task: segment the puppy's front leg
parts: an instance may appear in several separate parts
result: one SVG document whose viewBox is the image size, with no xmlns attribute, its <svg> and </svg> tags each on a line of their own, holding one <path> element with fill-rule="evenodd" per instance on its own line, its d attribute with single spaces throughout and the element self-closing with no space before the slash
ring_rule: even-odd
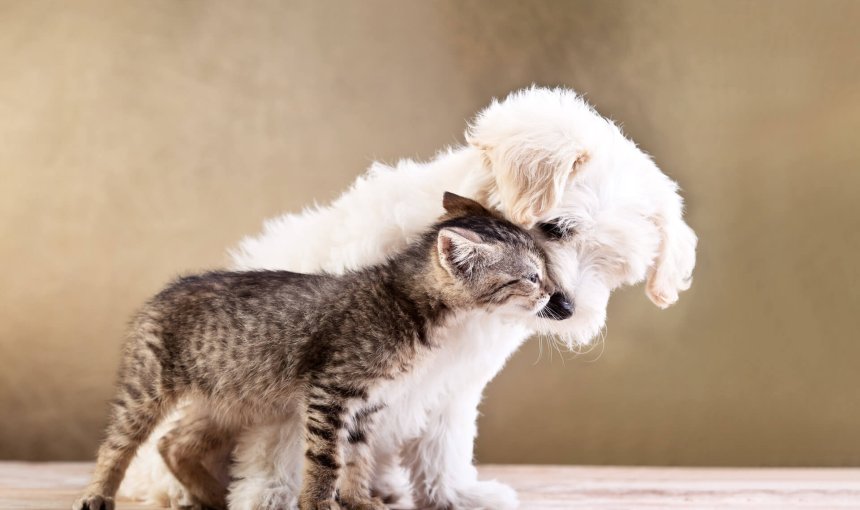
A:
<svg viewBox="0 0 860 510">
<path fill-rule="evenodd" d="M 428 422 L 435 428 L 424 432 L 419 438 L 409 443 L 404 451 L 404 459 L 410 470 L 418 508 L 451 508 L 475 510 L 481 509 L 508 510 L 518 508 L 517 493 L 508 486 L 495 481 L 478 481 L 477 470 L 473 464 L 473 446 L 477 431 L 478 406 L 483 389 L 483 384 L 475 384 L 451 396 L 444 406 L 431 412 Z"/>
<path fill-rule="evenodd" d="M 235 464 L 232 470 L 233 477 L 228 496 L 228 509 L 233 510 L 293 510 L 297 508 L 302 481 L 302 459 L 306 449 L 304 419 L 300 412 L 290 412 L 284 422 L 249 428 L 239 435 L 238 445 L 234 451 Z"/>
</svg>

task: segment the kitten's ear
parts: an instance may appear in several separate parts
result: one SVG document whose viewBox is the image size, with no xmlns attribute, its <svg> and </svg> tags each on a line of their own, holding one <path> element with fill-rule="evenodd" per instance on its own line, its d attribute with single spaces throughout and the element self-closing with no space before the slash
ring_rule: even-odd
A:
<svg viewBox="0 0 860 510">
<path fill-rule="evenodd" d="M 477 215 L 492 216 L 491 212 L 485 208 L 479 203 L 471 199 L 457 195 L 453 193 L 446 191 L 443 196 L 443 206 L 449 217 L 457 217 L 467 215 Z"/>
<path fill-rule="evenodd" d="M 470 230 L 457 227 L 447 227 L 440 230 L 437 237 L 437 248 L 440 264 L 450 274 L 456 277 L 471 274 L 477 266 L 490 261 L 496 254 L 497 248 L 484 242 L 478 234 Z"/>
</svg>

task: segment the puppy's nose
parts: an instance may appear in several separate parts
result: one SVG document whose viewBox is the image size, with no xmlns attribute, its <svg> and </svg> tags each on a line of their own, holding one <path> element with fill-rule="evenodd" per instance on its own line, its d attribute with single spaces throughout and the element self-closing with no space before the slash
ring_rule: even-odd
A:
<svg viewBox="0 0 860 510">
<path fill-rule="evenodd" d="M 552 294 L 546 306 L 537 314 L 542 317 L 558 320 L 562 320 L 572 317 L 574 310 L 574 305 L 562 292 L 557 292 Z"/>
</svg>

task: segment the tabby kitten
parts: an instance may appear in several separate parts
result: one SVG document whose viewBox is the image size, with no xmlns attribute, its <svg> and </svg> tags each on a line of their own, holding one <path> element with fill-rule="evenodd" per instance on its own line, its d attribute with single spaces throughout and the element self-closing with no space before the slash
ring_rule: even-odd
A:
<svg viewBox="0 0 860 510">
<path fill-rule="evenodd" d="M 215 446 L 241 426 L 282 419 L 296 403 L 304 414 L 307 444 L 305 471 L 299 505 L 302 510 L 340 508 L 338 502 L 352 509 L 384 509 L 383 503 L 369 494 L 370 454 L 367 444 L 373 433 L 373 413 L 385 405 L 386 390 L 433 349 L 431 332 L 463 312 L 479 309 L 521 315 L 542 313 L 552 293 L 545 255 L 528 233 L 495 215 L 473 201 L 447 192 L 442 200 L 447 215 L 400 254 L 379 265 L 339 276 L 326 274 L 300 274 L 284 271 L 214 272 L 179 279 L 151 299 L 135 317 L 122 356 L 118 387 L 104 441 L 100 447 L 93 482 L 73 509 L 112 510 L 114 496 L 131 458 L 159 421 L 180 398 L 189 396 L 207 406 L 224 434 L 211 433 L 202 449 Z M 165 455 L 169 468 L 203 506 L 223 507 L 224 487 L 205 471 Z"/>
</svg>

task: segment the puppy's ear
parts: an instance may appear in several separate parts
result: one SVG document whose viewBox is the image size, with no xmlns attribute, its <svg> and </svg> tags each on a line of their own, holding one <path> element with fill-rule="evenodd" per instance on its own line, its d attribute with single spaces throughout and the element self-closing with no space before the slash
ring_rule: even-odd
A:
<svg viewBox="0 0 860 510">
<path fill-rule="evenodd" d="M 648 274 L 646 285 L 646 293 L 652 302 L 659 307 L 664 309 L 676 302 L 680 291 L 688 290 L 692 281 L 692 272 L 695 267 L 697 238 L 694 232 L 681 218 L 679 213 L 668 217 L 659 217 L 654 220 L 661 235 L 661 241 L 658 253 Z"/>
<path fill-rule="evenodd" d="M 480 265 L 485 263 L 496 254 L 497 248 L 484 242 L 478 234 L 470 230 L 458 227 L 447 227 L 441 229 L 437 236 L 437 249 L 440 263 L 445 270 L 454 277 L 468 276 Z"/>
<path fill-rule="evenodd" d="M 443 196 L 443 206 L 446 212 L 449 217 L 456 217 L 468 215 L 483 215 L 490 216 L 493 214 L 485 208 L 479 203 L 471 199 L 460 196 L 446 191 Z"/>
<path fill-rule="evenodd" d="M 494 129 L 485 117 L 480 117 L 466 134 L 467 141 L 483 153 L 485 163 L 493 173 L 495 188 L 507 217 L 519 225 L 530 227 L 560 203 L 566 186 L 580 164 L 588 159 L 588 153 L 580 148 L 566 145 L 558 146 L 558 140 L 549 137 L 545 140 L 519 136 Z"/>
</svg>

